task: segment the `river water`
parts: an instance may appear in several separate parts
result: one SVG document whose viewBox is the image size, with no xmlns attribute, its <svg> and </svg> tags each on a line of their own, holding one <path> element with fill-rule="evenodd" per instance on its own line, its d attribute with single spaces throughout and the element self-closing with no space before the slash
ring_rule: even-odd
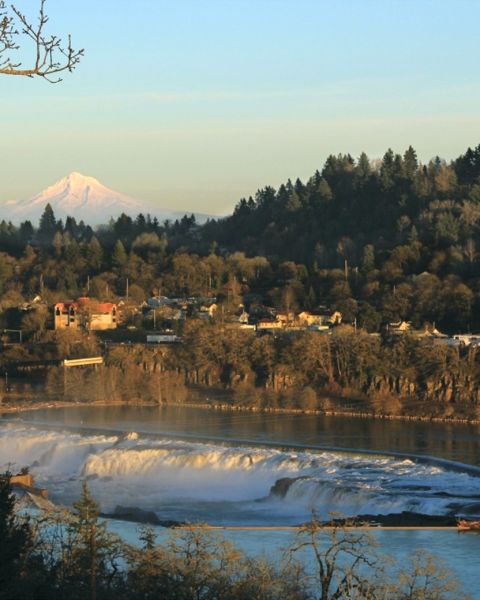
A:
<svg viewBox="0 0 480 600">
<path fill-rule="evenodd" d="M 162 519 L 203 521 L 218 525 L 270 526 L 293 525 L 309 519 L 313 513 L 321 517 L 395 513 L 407 510 L 429 514 L 480 516 L 480 427 L 468 425 L 323 417 L 318 416 L 229 412 L 183 407 L 136 407 L 130 406 L 77 407 L 39 410 L 0 419 L 0 467 L 14 469 L 29 465 L 39 485 L 47 487 L 53 501 L 69 505 L 78 497 L 81 481 L 87 479 L 92 492 L 104 512 L 114 512 L 117 506 L 135 507 L 154 512 Z M 441 531 L 376 532 L 380 541 L 399 555 L 408 554 L 412 548 L 424 547 L 436 550 L 465 581 L 474 598 L 480 583 L 480 535 Z M 289 532 L 262 532 L 258 541 L 258 533 L 243 531 L 231 534 L 247 551 L 262 550 L 268 553 L 278 545 L 279 536 L 286 544 Z"/>
</svg>

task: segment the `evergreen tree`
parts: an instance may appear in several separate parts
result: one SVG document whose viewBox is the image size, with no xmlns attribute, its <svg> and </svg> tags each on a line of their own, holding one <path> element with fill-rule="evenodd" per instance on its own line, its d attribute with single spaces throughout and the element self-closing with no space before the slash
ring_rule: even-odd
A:
<svg viewBox="0 0 480 600">
<path fill-rule="evenodd" d="M 375 268 L 375 250 L 373 245 L 369 244 L 363 248 L 362 256 L 362 260 L 361 267 L 364 274 L 368 273 Z"/>
<path fill-rule="evenodd" d="M 33 533 L 29 521 L 25 519 L 18 519 L 15 513 L 15 497 L 10 484 L 11 472 L 7 472 L 0 476 L 0 600 L 19 600 L 23 597 L 23 579 L 28 576 L 28 557 L 33 545 Z"/>
<path fill-rule="evenodd" d="M 63 237 L 61 233 L 57 231 L 54 235 L 52 242 L 54 250 L 55 256 L 58 260 L 60 258 L 62 254 L 63 242 Z"/>
<path fill-rule="evenodd" d="M 300 197 L 297 191 L 295 189 L 290 195 L 286 205 L 286 210 L 290 213 L 294 213 L 298 211 L 302 208 L 302 205 Z"/>
<path fill-rule="evenodd" d="M 117 240 L 115 244 L 114 249 L 112 255 L 112 265 L 117 269 L 122 269 L 125 265 L 128 259 L 127 253 L 123 244 L 120 240 Z"/>
<path fill-rule="evenodd" d="M 326 179 L 322 178 L 318 185 L 317 190 L 320 200 L 322 204 L 329 204 L 333 197 L 333 193 Z"/>
<path fill-rule="evenodd" d="M 64 231 L 68 233 L 73 237 L 71 238 L 78 239 L 79 237 L 79 227 L 76 222 L 76 218 L 69 216 L 67 216 L 65 223 Z"/>
<path fill-rule="evenodd" d="M 480 176 L 480 143 L 476 148 L 472 149 L 469 147 L 463 156 L 462 154 L 454 163 L 455 170 L 459 181 L 462 184 L 473 184 Z"/>
<path fill-rule="evenodd" d="M 311 310 L 311 309 L 315 308 L 316 304 L 317 304 L 317 300 L 315 292 L 312 286 L 310 286 L 307 294 L 305 300 L 305 306 L 306 308 Z"/>
<path fill-rule="evenodd" d="M 97 238 L 94 235 L 89 242 L 86 248 L 86 255 L 87 265 L 90 271 L 95 273 L 100 271 L 102 263 L 103 257 L 103 250 Z"/>
<path fill-rule="evenodd" d="M 120 553 L 120 539 L 108 533 L 106 523 L 98 521 L 99 513 L 99 507 L 90 492 L 87 483 L 83 481 L 81 497 L 73 506 L 74 514 L 69 528 L 74 544 L 68 566 L 69 574 L 67 581 L 72 586 L 71 594 L 75 598 L 87 598 L 94 600 L 98 597 L 107 597 L 107 592 L 112 589 L 117 582 L 115 575 L 118 569 L 117 561 Z"/>
<path fill-rule="evenodd" d="M 19 235 L 21 243 L 26 244 L 30 243 L 34 235 L 34 229 L 31 221 L 27 220 L 21 224 L 19 230 Z"/>
<path fill-rule="evenodd" d="M 391 148 L 389 148 L 383 157 L 380 172 L 380 176 L 383 188 L 386 190 L 390 189 L 393 185 L 394 181 L 395 157 L 393 152 Z"/>
<path fill-rule="evenodd" d="M 416 152 L 411 145 L 406 151 L 405 150 L 403 163 L 404 165 L 404 169 L 405 175 L 408 179 L 413 181 L 413 179 L 418 169 L 418 161 Z"/>
<path fill-rule="evenodd" d="M 41 243 L 50 243 L 57 229 L 57 222 L 54 215 L 54 212 L 49 202 L 45 208 L 39 222 L 38 238 Z"/>
<path fill-rule="evenodd" d="M 135 221 L 135 226 L 137 234 L 141 234 L 147 230 L 147 222 L 144 215 L 141 213 L 139 213 L 136 218 Z"/>
<path fill-rule="evenodd" d="M 362 182 L 366 181 L 371 174 L 372 171 L 369 159 L 365 152 L 362 152 L 358 160 L 356 171 L 358 179 Z"/>
</svg>

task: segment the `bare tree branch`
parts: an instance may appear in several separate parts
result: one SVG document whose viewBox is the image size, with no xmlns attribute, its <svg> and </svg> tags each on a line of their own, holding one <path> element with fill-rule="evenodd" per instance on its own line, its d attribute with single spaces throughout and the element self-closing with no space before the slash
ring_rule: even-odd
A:
<svg viewBox="0 0 480 600">
<path fill-rule="evenodd" d="M 84 53 L 84 49 L 76 50 L 72 47 L 70 35 L 66 47 L 58 36 L 45 34 L 45 27 L 49 20 L 45 12 L 45 0 L 40 0 L 40 5 L 37 24 L 31 24 L 25 15 L 12 4 L 8 9 L 4 0 L 0 0 L 0 74 L 30 77 L 39 76 L 52 83 L 57 83 L 62 80 L 58 74 L 65 71 L 72 72 L 78 64 Z M 21 48 L 18 41 L 21 36 L 30 40 L 33 45 L 33 64 L 28 68 L 23 68 L 21 62 L 17 62 L 10 56 Z"/>
</svg>

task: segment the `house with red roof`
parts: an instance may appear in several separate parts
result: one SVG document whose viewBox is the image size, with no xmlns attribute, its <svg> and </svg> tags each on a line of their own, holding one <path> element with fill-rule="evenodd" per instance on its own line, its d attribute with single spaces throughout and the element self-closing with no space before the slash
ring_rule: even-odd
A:
<svg viewBox="0 0 480 600">
<path fill-rule="evenodd" d="M 56 303 L 53 308 L 54 317 L 53 321 L 54 325 L 54 329 L 72 329 L 83 328 L 87 330 L 102 330 L 113 329 L 117 327 L 118 317 L 118 310 L 116 304 L 108 302 L 101 303 L 86 297 L 81 297 L 77 301 Z"/>
</svg>

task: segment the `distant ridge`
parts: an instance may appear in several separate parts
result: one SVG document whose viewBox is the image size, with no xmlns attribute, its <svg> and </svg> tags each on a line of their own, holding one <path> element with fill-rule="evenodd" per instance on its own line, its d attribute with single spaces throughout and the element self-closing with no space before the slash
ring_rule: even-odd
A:
<svg viewBox="0 0 480 600">
<path fill-rule="evenodd" d="M 160 208 L 154 205 L 115 191 L 107 187 L 93 177 L 84 175 L 78 172 L 73 172 L 43 190 L 31 198 L 18 201 L 14 200 L 0 203 L 0 218 L 17 223 L 28 219 L 36 226 L 48 202 L 51 205 L 57 218 L 64 219 L 68 216 L 72 216 L 78 221 L 82 220 L 89 225 L 107 224 L 111 217 L 117 218 L 121 213 L 125 213 L 132 217 L 140 213 L 149 214 L 161 222 L 167 219 L 174 220 L 180 218 L 186 213 L 191 215 L 191 211 L 174 211 Z M 199 223 L 206 221 L 209 215 L 194 213 Z"/>
</svg>

